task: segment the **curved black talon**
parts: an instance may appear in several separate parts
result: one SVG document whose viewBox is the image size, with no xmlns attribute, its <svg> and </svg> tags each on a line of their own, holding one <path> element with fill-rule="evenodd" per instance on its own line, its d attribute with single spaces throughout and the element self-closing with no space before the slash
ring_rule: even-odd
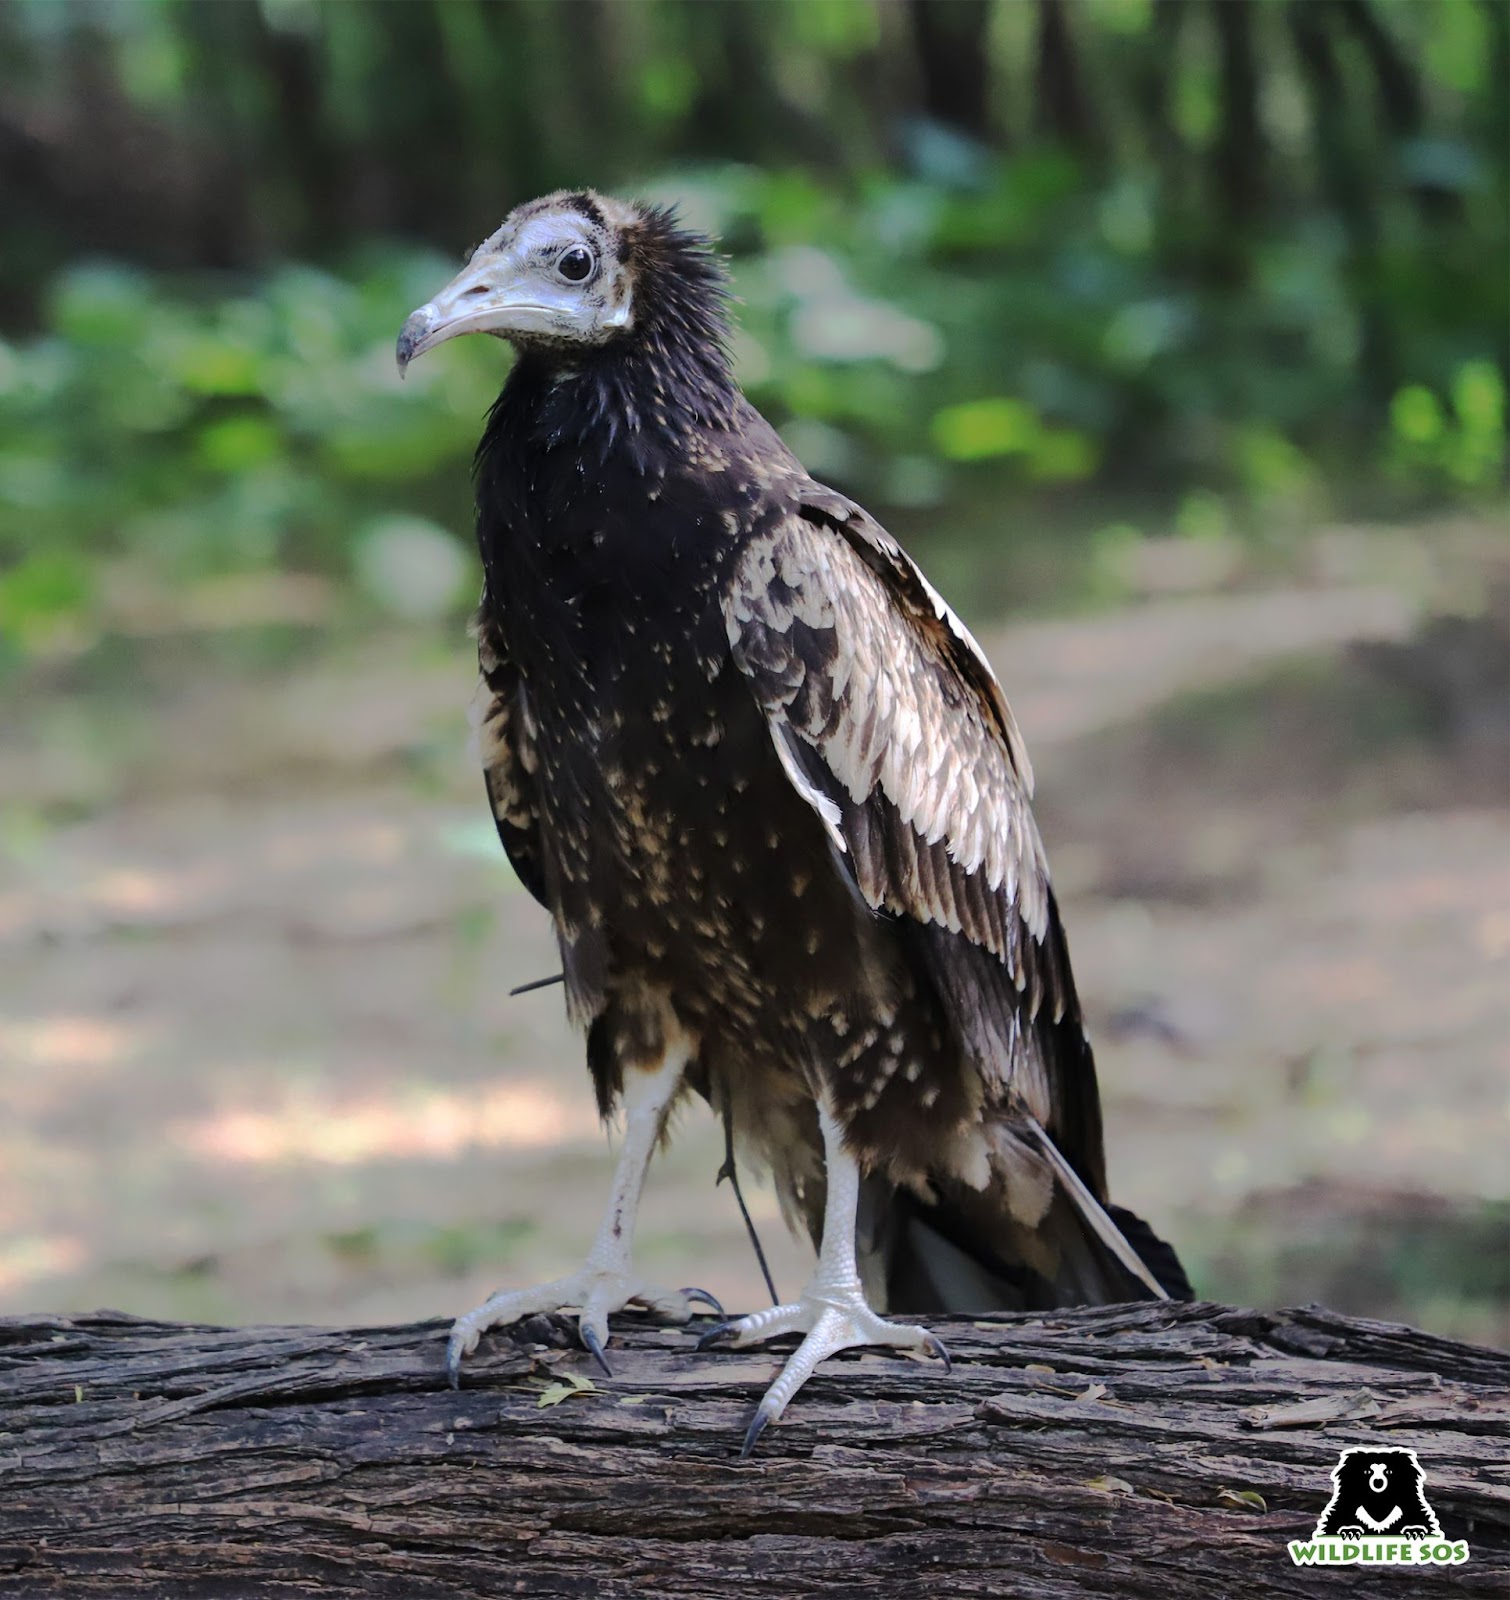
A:
<svg viewBox="0 0 1510 1600">
<path fill-rule="evenodd" d="M 770 1416 L 763 1408 L 758 1410 L 747 1431 L 740 1454 L 741 1461 L 749 1458 L 758 1440 L 771 1420 Z"/>
<path fill-rule="evenodd" d="M 733 1326 L 732 1322 L 722 1322 L 717 1324 L 702 1335 L 695 1346 L 695 1351 L 701 1351 L 709 1347 L 722 1338 L 728 1336 L 732 1330 Z"/>
<path fill-rule="evenodd" d="M 945 1345 L 934 1335 L 928 1334 L 924 1344 L 925 1350 L 933 1357 L 943 1362 L 946 1374 L 952 1373 L 952 1361 Z"/>
<path fill-rule="evenodd" d="M 715 1314 L 721 1318 L 726 1316 L 725 1310 L 717 1298 L 707 1291 L 700 1288 L 688 1286 L 678 1290 L 688 1301 L 704 1304 L 711 1308 Z"/>
<path fill-rule="evenodd" d="M 605 1357 L 603 1345 L 594 1329 L 584 1324 L 580 1329 L 580 1335 L 583 1343 L 592 1355 L 605 1376 L 613 1377 L 612 1370 Z"/>
<path fill-rule="evenodd" d="M 577 1331 L 582 1337 L 582 1343 L 587 1347 L 587 1351 L 603 1370 L 604 1378 L 613 1378 L 613 1369 L 608 1364 L 608 1358 L 603 1352 L 603 1344 L 595 1328 L 590 1328 L 585 1321 Z"/>
</svg>

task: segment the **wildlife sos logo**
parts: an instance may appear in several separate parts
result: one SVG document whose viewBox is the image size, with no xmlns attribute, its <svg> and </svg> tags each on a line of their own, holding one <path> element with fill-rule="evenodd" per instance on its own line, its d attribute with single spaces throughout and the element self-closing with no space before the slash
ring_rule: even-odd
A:
<svg viewBox="0 0 1510 1600">
<path fill-rule="evenodd" d="M 1289 1550 L 1295 1566 L 1338 1564 L 1409 1566 L 1422 1564 L 1457 1565 L 1469 1560 L 1467 1542 L 1446 1540 L 1425 1492 L 1425 1475 L 1413 1449 L 1357 1447 L 1344 1449 L 1332 1474 L 1333 1494 L 1319 1517 L 1311 1540 L 1290 1540 Z"/>
</svg>

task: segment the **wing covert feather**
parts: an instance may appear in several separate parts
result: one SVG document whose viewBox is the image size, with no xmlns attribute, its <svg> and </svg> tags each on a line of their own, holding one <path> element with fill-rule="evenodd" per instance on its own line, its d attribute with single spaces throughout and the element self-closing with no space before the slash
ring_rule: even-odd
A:
<svg viewBox="0 0 1510 1600">
<path fill-rule="evenodd" d="M 857 885 L 871 907 L 946 927 L 996 954 L 1021 988 L 1025 981 L 1022 932 L 1041 943 L 1048 924 L 1047 868 L 1030 807 L 1031 771 L 1001 690 L 974 641 L 891 538 L 857 510 L 837 496 L 781 521 L 750 544 L 737 568 L 726 600 L 726 622 L 736 661 L 750 679 L 788 765 L 801 763 L 801 790 L 842 837 Z"/>
<path fill-rule="evenodd" d="M 1094 1061 L 1084 1034 L 1065 942 L 1030 801 L 1033 773 L 1004 694 L 977 643 L 897 543 L 856 505 L 834 492 L 808 483 L 797 509 L 756 534 L 735 566 L 725 597 L 725 620 L 734 658 L 749 680 L 790 779 L 828 828 L 836 864 L 872 909 L 901 919 L 904 940 L 938 991 L 965 1061 L 979 1073 L 1006 1128 L 1022 1113 L 1048 1130 L 1094 1195 L 1105 1194 L 1105 1175 Z"/>
<path fill-rule="evenodd" d="M 480 683 L 473 709 L 473 721 L 488 797 L 501 843 L 514 870 L 531 895 L 550 910 L 540 832 L 541 821 L 535 779 L 536 765 L 531 718 L 520 675 L 510 659 L 497 626 L 485 619 L 486 605 L 477 622 Z"/>
</svg>

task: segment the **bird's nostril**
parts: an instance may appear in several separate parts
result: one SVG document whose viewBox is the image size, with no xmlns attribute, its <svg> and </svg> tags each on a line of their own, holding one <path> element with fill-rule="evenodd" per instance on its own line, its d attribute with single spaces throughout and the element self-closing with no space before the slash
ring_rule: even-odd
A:
<svg viewBox="0 0 1510 1600">
<path fill-rule="evenodd" d="M 465 297 L 469 298 L 487 294 L 491 291 L 491 285 L 485 284 L 479 284 L 469 287 L 465 292 Z"/>
</svg>

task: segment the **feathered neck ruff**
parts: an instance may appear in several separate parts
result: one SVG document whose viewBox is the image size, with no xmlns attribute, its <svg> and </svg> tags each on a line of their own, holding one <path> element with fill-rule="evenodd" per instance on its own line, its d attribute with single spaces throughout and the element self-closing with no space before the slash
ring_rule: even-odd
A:
<svg viewBox="0 0 1510 1600">
<path fill-rule="evenodd" d="M 575 450 L 590 463 L 603 464 L 612 456 L 627 457 L 641 475 L 661 475 L 701 435 L 733 427 L 741 399 L 729 359 L 728 273 L 706 237 L 681 228 L 670 207 L 642 206 L 620 233 L 621 260 L 633 274 L 633 322 L 627 332 L 598 347 L 524 346 L 491 413 L 479 449 L 479 461 L 505 440 L 498 435 L 525 435 L 538 446 Z"/>
</svg>

